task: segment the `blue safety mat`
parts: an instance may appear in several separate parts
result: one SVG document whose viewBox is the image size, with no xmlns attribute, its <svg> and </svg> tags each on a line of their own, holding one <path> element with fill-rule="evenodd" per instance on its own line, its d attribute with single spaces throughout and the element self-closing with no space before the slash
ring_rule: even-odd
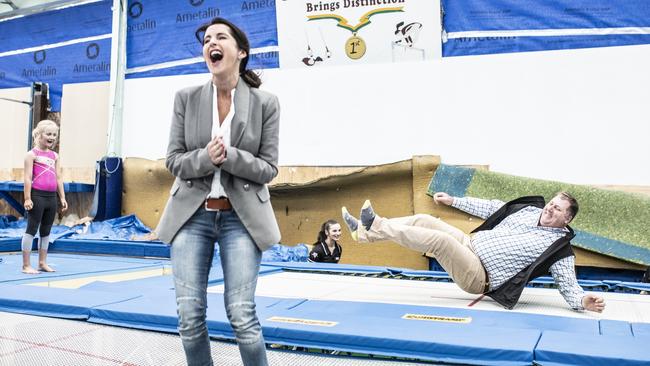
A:
<svg viewBox="0 0 650 366">
<path fill-rule="evenodd" d="M 582 335 L 578 338 L 574 333 L 563 331 L 544 331 L 535 350 L 535 359 L 537 364 L 548 366 L 589 365 L 621 365 L 638 366 L 650 364 L 650 353 L 648 349 L 649 339 L 638 338 L 630 336 L 589 334 Z"/>
<path fill-rule="evenodd" d="M 25 274 L 21 272 L 22 264 L 22 256 L 19 253 L 15 254 L 1 254 L 2 262 L 0 262 L 0 284 L 5 283 L 12 283 L 17 284 L 39 282 L 50 280 L 58 280 L 85 277 L 103 274 L 111 274 L 125 272 L 139 271 L 160 268 L 170 265 L 169 261 L 164 259 L 147 259 L 120 257 L 110 257 L 88 256 L 52 253 L 48 255 L 48 264 L 57 271 L 55 272 L 42 272 L 37 275 Z M 37 263 L 38 254 L 32 253 L 32 265 Z"/>
<path fill-rule="evenodd" d="M 634 336 L 638 338 L 647 338 L 650 343 L 650 324 L 646 323 L 632 323 L 631 325 Z"/>
<path fill-rule="evenodd" d="M 90 313 L 89 309 L 98 306 L 131 300 L 140 296 L 140 294 L 123 292 L 115 293 L 100 291 L 84 291 L 56 288 L 7 284 L 0 284 L 0 311 L 19 313 L 41 316 L 47 316 L 72 319 L 88 319 Z"/>
<path fill-rule="evenodd" d="M 607 364 L 616 359 L 616 365 L 635 365 L 650 361 L 649 356 L 640 351 L 650 338 L 650 325 L 646 324 L 498 311 L 487 311 L 474 309 L 342 301 L 330 301 L 257 297 L 256 303 L 266 342 L 420 359 L 442 362 L 489 365 L 572 364 Z M 20 256 L 4 254 L 0 265 L 15 270 L 0 270 L 0 310 L 5 311 L 88 320 L 92 322 L 176 333 L 177 319 L 172 277 L 168 275 L 114 282 L 95 281 L 74 289 L 31 286 L 27 283 L 140 271 L 170 265 L 167 260 L 51 254 L 51 262 L 60 272 L 30 276 L 19 273 Z M 222 294 L 209 293 L 208 330 L 213 337 L 234 338 L 225 313 Z M 211 285 L 221 284 L 223 275 L 218 262 L 214 260 L 209 281 Z M 261 265 L 260 276 L 285 270 L 280 262 Z M 307 269 L 305 264 L 286 264 L 288 270 Z M 368 273 L 371 267 L 363 267 L 360 273 Z M 413 319 L 404 318 L 410 313 Z M 345 266 L 348 271 L 355 266 Z"/>
<path fill-rule="evenodd" d="M 582 319 L 511 312 L 485 311 L 439 307 L 339 301 L 326 301 L 256 297 L 258 314 L 266 341 L 280 344 L 331 349 L 444 362 L 487 365 L 573 364 L 597 364 L 618 359 L 617 365 L 634 365 L 649 361 L 648 357 L 639 351 L 641 343 L 649 338 L 641 330 L 639 335 L 632 335 L 629 323 L 591 319 Z M 169 275 L 114 283 L 98 281 L 75 290 L 8 285 L 0 286 L 0 310 L 86 320 L 97 323 L 175 333 L 177 325 L 176 306 L 173 293 L 173 282 Z M 234 335 L 225 314 L 222 294 L 209 293 L 208 328 L 211 337 L 234 339 Z M 403 319 L 407 313 L 419 316 L 420 320 Z M 266 266 L 266 271 L 277 271 L 275 266 Z M 317 322 L 332 322 L 327 326 L 317 326 Z M 621 349 L 627 352 L 623 355 L 618 354 Z"/>
</svg>

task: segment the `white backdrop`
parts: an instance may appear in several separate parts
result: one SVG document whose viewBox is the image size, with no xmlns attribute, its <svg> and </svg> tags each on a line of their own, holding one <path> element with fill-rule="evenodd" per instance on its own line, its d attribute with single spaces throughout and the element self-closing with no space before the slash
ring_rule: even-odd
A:
<svg viewBox="0 0 650 366">
<path fill-rule="evenodd" d="M 384 63 L 430 59 L 440 57 L 440 38 L 439 3 L 434 1 L 405 0 L 392 4 L 382 4 L 357 7 L 345 7 L 346 1 L 332 2 L 336 9 L 317 7 L 323 2 L 311 1 L 277 1 L 278 33 L 282 68 L 296 67 L 317 69 L 334 65 L 349 65 L 373 63 Z M 365 52 L 360 58 L 352 59 L 346 55 L 346 49 L 353 34 L 363 40 Z M 322 61 L 309 61 L 308 46 L 311 50 L 313 57 L 321 57 Z M 320 20 L 319 16 L 327 17 Z M 384 11 L 391 8 L 391 12 Z"/>
<path fill-rule="evenodd" d="M 323 67 L 317 71 L 300 69 L 265 70 L 263 88 L 278 94 L 281 104 L 280 165 L 365 165 L 387 163 L 422 154 L 441 155 L 443 162 L 451 164 L 489 164 L 491 170 L 510 174 L 582 184 L 619 184 L 650 185 L 650 45 L 636 46 L 446 58 L 422 62 Z M 126 80 L 125 89 L 123 156 L 135 156 L 155 159 L 164 157 L 174 93 L 183 86 L 201 84 L 209 79 L 209 74 Z"/>
</svg>

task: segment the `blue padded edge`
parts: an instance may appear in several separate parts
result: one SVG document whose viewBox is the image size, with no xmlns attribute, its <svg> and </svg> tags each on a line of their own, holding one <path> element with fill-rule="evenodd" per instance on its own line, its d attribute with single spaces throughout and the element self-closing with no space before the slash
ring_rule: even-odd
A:
<svg viewBox="0 0 650 366">
<path fill-rule="evenodd" d="M 215 258 L 211 269 L 208 280 L 208 286 L 214 286 L 223 283 L 224 278 L 223 271 L 218 258 Z M 270 266 L 261 265 L 257 276 L 263 276 L 279 272 L 282 272 L 282 268 Z"/>
<path fill-rule="evenodd" d="M 2 266 L 12 270 L 6 270 L 0 271 L 0 283 L 10 283 L 14 284 L 29 283 L 84 277 L 95 275 L 121 273 L 160 268 L 169 265 L 169 261 L 160 259 L 121 258 L 119 257 L 98 257 L 92 256 L 70 255 L 53 253 L 48 256 L 48 262 L 58 271 L 50 273 L 41 273 L 37 275 L 30 275 L 21 273 L 20 269 L 22 264 L 22 259 L 20 255 L 0 255 L 3 259 Z M 33 253 L 32 263 L 38 255 Z"/>
<path fill-rule="evenodd" d="M 479 310 L 463 308 L 377 303 L 363 302 L 310 300 L 302 303 L 291 309 L 294 314 L 308 313 L 318 317 L 327 316 L 333 316 L 347 321 L 365 317 L 378 318 L 399 318 L 406 313 L 425 314 L 447 317 L 456 317 L 471 318 L 471 325 L 485 327 L 499 327 L 515 329 L 552 330 L 563 331 L 570 330 L 575 334 L 599 334 L 599 328 L 598 320 L 514 312 Z M 443 323 L 408 320 L 409 329 L 418 324 L 445 324 Z M 454 323 L 451 327 L 458 327 Z"/>
<path fill-rule="evenodd" d="M 65 192 L 94 192 L 94 185 L 90 184 L 74 182 L 64 182 L 64 188 Z M 0 191 L 9 191 L 20 192 L 24 191 L 24 183 L 21 181 L 0 181 Z"/>
<path fill-rule="evenodd" d="M 139 291 L 142 295 L 167 293 L 167 296 L 175 297 L 174 292 L 174 283 L 172 275 L 165 275 L 116 282 L 94 281 L 80 287 L 80 289 L 97 291 L 114 292 L 120 292 L 125 290 L 133 292 Z"/>
<path fill-rule="evenodd" d="M 600 329 L 600 334 L 607 336 L 627 336 L 631 337 L 633 336 L 631 324 L 626 321 L 621 321 L 603 319 L 599 321 Z"/>
<path fill-rule="evenodd" d="M 178 318 L 177 318 L 175 297 L 173 293 L 164 296 L 160 295 L 145 296 L 132 299 L 126 302 L 109 304 L 95 307 L 89 311 L 89 322 L 133 328 L 175 333 L 177 333 Z M 208 317 L 212 316 L 214 305 L 209 302 L 208 313 Z"/>
<path fill-rule="evenodd" d="M 170 251 L 171 247 L 163 243 L 162 245 L 158 244 L 144 243 L 144 253 L 145 257 L 170 258 Z"/>
<path fill-rule="evenodd" d="M 147 242 L 108 240 L 69 239 L 58 239 L 50 245 L 50 250 L 59 252 L 74 253 L 101 254 L 106 254 L 120 256 L 149 257 L 154 257 L 169 258 L 170 247 L 163 243 L 156 244 Z"/>
<path fill-rule="evenodd" d="M 483 314 L 479 311 L 468 311 L 476 317 L 481 317 L 483 321 L 460 324 L 409 320 L 400 318 L 406 313 L 460 316 L 456 311 L 461 309 L 436 308 L 390 304 L 343 302 L 327 301 L 307 301 L 290 309 L 259 309 L 259 316 L 264 328 L 265 339 L 274 342 L 291 344 L 308 347 L 330 348 L 351 352 L 371 353 L 388 356 L 411 357 L 432 361 L 487 365 L 531 365 L 534 348 L 540 335 L 540 331 L 536 329 L 516 329 L 498 324 L 489 326 L 483 325 L 488 323 L 497 324 L 490 314 Z M 271 316 L 275 316 L 339 322 L 333 327 L 323 327 L 292 323 L 272 322 L 268 320 Z"/>
<path fill-rule="evenodd" d="M 92 291 L 84 291 L 36 286 L 20 285 L 0 285 L 0 311 L 72 319 L 89 319 L 89 308 L 132 299 L 142 295 L 131 293 L 112 293 Z"/>
<path fill-rule="evenodd" d="M 318 263 L 308 262 L 263 262 L 261 266 L 273 267 L 283 269 L 294 270 L 299 271 L 303 270 L 329 272 L 339 272 L 376 273 L 382 273 L 401 274 L 411 276 L 421 276 L 440 277 L 438 276 L 449 277 L 445 272 L 438 272 L 426 270 L 416 270 L 400 268 L 396 268 L 373 266 L 356 265 L 346 264 Z"/>
<path fill-rule="evenodd" d="M 97 307 L 90 310 L 89 322 L 128 327 L 138 329 L 143 329 L 177 333 L 177 317 L 175 297 L 173 292 L 167 295 L 154 295 L 135 298 L 127 302 L 109 304 Z M 223 294 L 208 293 L 207 325 L 210 336 L 231 339 L 235 339 L 234 334 L 230 326 L 224 310 Z M 281 299 L 262 297 L 256 297 L 256 306 L 258 314 L 266 309 L 277 307 L 289 308 L 306 300 L 303 299 Z"/>
<path fill-rule="evenodd" d="M 10 252 L 21 251 L 21 238 L 0 238 L 0 252 Z"/>
<path fill-rule="evenodd" d="M 535 329 L 518 329 L 489 326 L 461 326 L 431 322 L 422 322 L 418 325 L 413 321 L 398 318 L 393 320 L 367 315 L 366 306 L 375 306 L 380 313 L 384 309 L 392 309 L 394 313 L 400 316 L 409 311 L 404 306 L 385 304 L 362 304 L 335 302 L 307 301 L 303 299 L 283 299 L 256 297 L 257 310 L 266 342 L 339 349 L 343 351 L 374 353 L 389 356 L 412 357 L 416 356 L 429 360 L 449 362 L 458 362 L 488 365 L 531 365 L 533 358 L 533 350 L 542 332 Z M 176 305 L 173 296 L 147 296 L 133 299 L 129 301 L 101 306 L 90 310 L 89 322 L 176 333 Z M 222 294 L 208 294 L 207 326 L 211 337 L 234 339 L 234 335 L 225 314 Z M 339 321 L 338 325 L 331 327 L 320 327 L 267 321 L 271 316 L 283 316 L 297 318 Z M 353 306 L 352 314 L 337 313 L 336 309 L 348 309 Z M 403 329 L 410 329 L 406 334 Z"/>
<path fill-rule="evenodd" d="M 648 352 L 648 340 L 632 337 L 609 336 L 586 334 L 578 336 L 574 333 L 555 331 L 544 331 L 535 351 L 535 362 L 541 365 L 595 365 L 638 366 L 650 364 L 650 352 Z"/>
<path fill-rule="evenodd" d="M 372 266 L 321 263 L 303 262 L 263 262 L 261 266 L 274 267 L 287 270 L 302 271 L 310 271 L 328 273 L 348 273 L 350 272 L 364 274 L 381 274 L 383 273 L 396 275 L 398 274 L 413 277 L 428 277 L 433 280 L 446 281 L 451 281 L 449 275 L 445 272 L 440 271 L 418 270 Z M 618 289 L 635 290 L 650 290 L 650 284 L 629 282 L 611 281 L 585 280 L 581 279 L 577 281 L 581 287 L 591 290 L 614 290 Z M 530 287 L 542 287 L 554 285 L 554 281 L 552 277 L 548 276 L 542 276 L 528 283 Z"/>
<path fill-rule="evenodd" d="M 650 323 L 632 323 L 631 325 L 632 331 L 635 337 L 642 337 L 648 339 L 650 342 Z"/>
</svg>

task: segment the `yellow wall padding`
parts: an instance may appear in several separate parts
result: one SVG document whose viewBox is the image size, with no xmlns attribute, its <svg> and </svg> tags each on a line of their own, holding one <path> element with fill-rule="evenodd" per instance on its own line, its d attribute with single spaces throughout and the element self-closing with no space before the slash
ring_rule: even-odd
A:
<svg viewBox="0 0 650 366">
<path fill-rule="evenodd" d="M 169 191 L 172 185 L 174 178 L 164 165 L 164 160 L 150 160 L 139 158 L 125 158 L 123 161 L 123 180 L 122 215 L 134 214 L 141 219 L 144 224 L 152 228 L 155 228 L 161 216 L 167 200 L 169 196 Z"/>
<path fill-rule="evenodd" d="M 390 217 L 413 214 L 414 175 L 417 182 L 421 182 L 417 190 L 422 195 L 426 190 L 428 180 L 439 161 L 438 157 L 426 157 L 389 164 L 364 168 L 346 168 L 324 167 L 322 172 L 320 167 L 282 167 L 277 179 L 271 183 L 272 202 L 282 235 L 282 244 L 293 245 L 300 243 L 313 244 L 323 221 L 332 218 L 342 223 L 340 216 L 341 206 L 347 205 L 351 212 L 358 212 L 365 198 L 371 199 L 379 214 Z M 136 214 L 147 226 L 155 228 L 166 203 L 173 178 L 164 166 L 164 160 L 154 161 L 136 158 L 126 158 L 124 163 L 122 209 L 124 214 Z M 367 245 L 354 243 L 346 231 L 341 241 L 345 251 L 340 263 L 348 263 L 424 269 L 428 269 L 428 260 L 419 253 L 401 247 L 395 243 L 383 242 Z"/>
<path fill-rule="evenodd" d="M 428 260 L 420 253 L 409 250 L 391 242 L 378 242 L 371 244 L 358 244 L 352 240 L 341 218 L 341 206 L 345 206 L 356 217 L 365 199 L 370 199 L 377 214 L 387 217 L 396 217 L 414 214 L 414 190 L 426 192 L 427 182 L 439 161 L 438 157 L 427 157 L 360 169 L 343 175 L 335 175 L 302 184 L 287 182 L 277 182 L 271 188 L 273 206 L 282 232 L 282 242 L 287 244 L 300 243 L 314 243 L 322 223 L 328 219 L 333 218 L 343 225 L 344 231 L 341 241 L 343 248 L 342 263 L 428 269 Z M 414 182 L 422 181 L 421 187 L 414 187 Z M 428 174 L 428 178 L 418 176 L 421 174 Z M 304 169 L 318 169 L 314 167 L 309 168 Z"/>
<path fill-rule="evenodd" d="M 389 217 L 396 217 L 422 213 L 431 214 L 467 232 L 478 226 L 481 220 L 452 208 L 435 204 L 430 196 L 426 194 L 431 177 L 440 163 L 439 156 L 416 156 L 409 160 L 372 167 L 281 167 L 278 176 L 270 185 L 272 202 L 282 235 L 281 243 L 290 246 L 300 243 L 311 244 L 315 241 L 321 224 L 331 217 L 341 223 L 344 233 L 341 240 L 343 251 L 341 263 L 422 269 L 428 269 L 428 259 L 420 253 L 404 248 L 392 242 L 379 242 L 371 244 L 358 244 L 352 240 L 341 219 L 340 208 L 345 205 L 356 217 L 365 199 L 370 199 L 378 215 Z M 136 214 L 148 227 L 155 228 L 163 211 L 174 177 L 166 170 L 163 160 L 154 161 L 137 158 L 126 158 L 124 162 L 122 214 Z M 576 250 L 578 265 L 605 266 L 612 268 L 633 268 L 630 264 L 593 253 Z"/>
</svg>

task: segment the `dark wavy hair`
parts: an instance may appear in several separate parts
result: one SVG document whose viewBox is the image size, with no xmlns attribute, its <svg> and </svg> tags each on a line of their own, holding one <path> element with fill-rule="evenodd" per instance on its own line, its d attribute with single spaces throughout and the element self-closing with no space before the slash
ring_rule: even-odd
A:
<svg viewBox="0 0 650 366">
<path fill-rule="evenodd" d="M 579 210 L 579 205 L 575 197 L 570 194 L 570 193 L 566 191 L 562 191 L 562 192 L 557 193 L 561 198 L 568 201 L 569 203 L 568 211 L 571 216 L 571 218 L 569 222 L 573 220 L 577 214 Z"/>
<path fill-rule="evenodd" d="M 198 41 L 203 45 L 205 31 L 211 26 L 217 24 L 221 24 L 225 25 L 230 29 L 230 33 L 235 40 L 240 50 L 246 51 L 246 56 L 241 61 L 239 68 L 239 73 L 242 78 L 250 87 L 257 88 L 262 84 L 262 82 L 258 74 L 251 70 L 246 69 L 250 54 L 250 46 L 249 41 L 245 33 L 241 29 L 231 22 L 221 17 L 215 17 L 208 23 L 202 25 L 195 31 L 195 35 Z"/>
<path fill-rule="evenodd" d="M 338 224 L 337 220 L 330 219 L 328 220 L 322 224 L 321 228 L 318 234 L 317 240 L 318 242 L 322 242 L 324 243 L 327 238 L 327 233 L 332 225 Z"/>
</svg>

